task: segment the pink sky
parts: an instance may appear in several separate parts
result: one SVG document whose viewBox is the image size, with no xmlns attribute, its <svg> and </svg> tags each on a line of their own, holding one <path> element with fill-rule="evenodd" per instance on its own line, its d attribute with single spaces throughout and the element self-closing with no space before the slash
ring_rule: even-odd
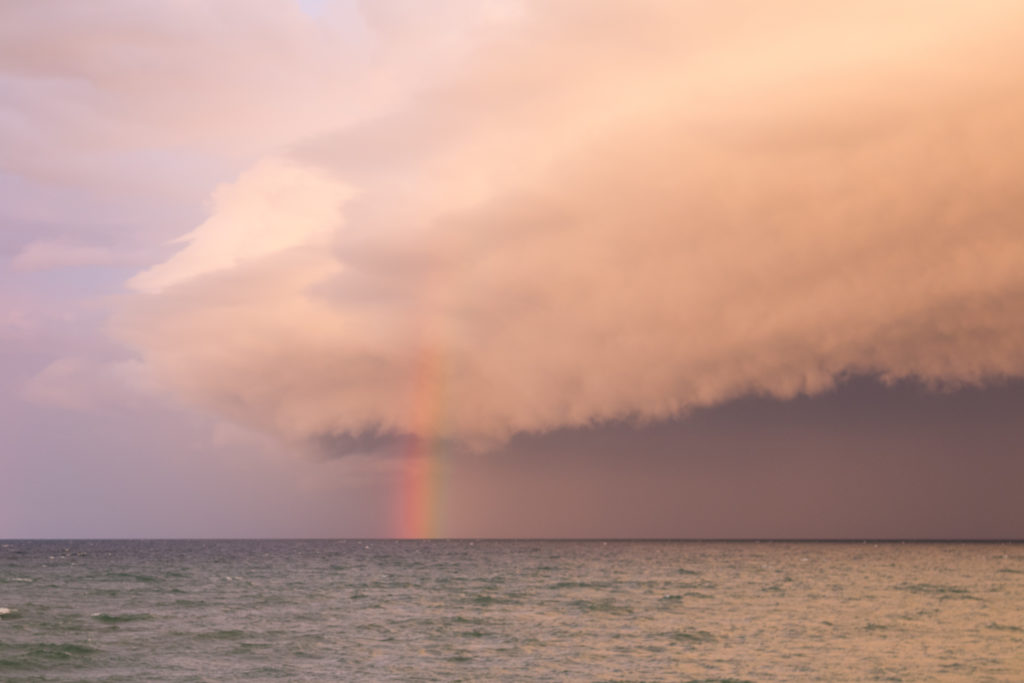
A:
<svg viewBox="0 0 1024 683">
<path fill-rule="evenodd" d="M 0 401 L 10 435 L 0 465 L 19 491 L 0 505 L 0 535 L 254 535 L 388 535 L 403 494 L 401 444 L 417 439 L 445 461 L 443 495 L 428 496 L 453 535 L 1021 536 L 1020 511 L 993 482 L 1019 474 L 1020 434 L 1008 405 L 1020 405 L 1024 355 L 1024 235 L 1020 181 L 1024 171 L 1024 9 L 1018 3 L 816 2 L 539 1 L 445 2 L 146 2 L 111 0 L 102 4 L 12 2 L 0 7 Z M 862 478 L 878 487 L 875 495 L 815 495 Z M 72 514 L 85 498 L 75 481 L 115 494 Z M 946 482 L 961 481 L 966 518 L 941 512 L 958 494 Z M 869 407 L 880 402 L 907 419 L 894 428 Z M 972 439 L 936 438 L 951 420 Z M 780 428 L 785 448 L 764 440 Z"/>
</svg>

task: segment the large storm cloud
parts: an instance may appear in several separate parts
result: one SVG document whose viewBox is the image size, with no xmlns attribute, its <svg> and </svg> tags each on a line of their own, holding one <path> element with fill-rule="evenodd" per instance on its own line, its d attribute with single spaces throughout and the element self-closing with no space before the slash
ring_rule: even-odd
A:
<svg viewBox="0 0 1024 683">
<path fill-rule="evenodd" d="M 138 274 L 114 328 L 167 387 L 235 421 L 289 439 L 361 439 L 367 435 L 433 435 L 484 448 L 519 432 L 536 432 L 612 419 L 659 419 L 749 393 L 786 397 L 825 390 L 852 373 L 916 379 L 939 386 L 1024 375 L 1024 80 L 1024 9 L 1017 3 L 860 2 L 826 6 L 819 3 L 551 2 L 491 3 L 486 11 L 451 7 L 442 40 L 406 47 L 400 10 L 367 13 L 358 65 L 319 66 L 302 89 L 285 91 L 303 116 L 275 129 L 268 109 L 258 109 L 275 149 L 211 197 L 209 218 L 185 237 L 179 252 Z M 333 89 L 341 72 L 352 74 L 350 97 Z M 351 48 L 312 59 L 353 59 Z"/>
</svg>

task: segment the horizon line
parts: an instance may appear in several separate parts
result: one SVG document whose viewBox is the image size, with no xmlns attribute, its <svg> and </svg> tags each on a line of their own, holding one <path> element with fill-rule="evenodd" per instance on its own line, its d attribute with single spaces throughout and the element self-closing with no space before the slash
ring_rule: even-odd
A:
<svg viewBox="0 0 1024 683">
<path fill-rule="evenodd" d="M 167 541 L 178 542 L 221 541 L 317 541 L 372 542 L 419 542 L 423 541 L 444 542 L 603 542 L 730 543 L 876 543 L 1024 543 L 1024 538 L 988 538 L 928 537 L 882 538 L 860 537 L 841 538 L 747 537 L 454 537 L 432 538 L 370 537 L 251 537 L 245 536 L 227 537 L 125 537 L 22 537 L 0 538 L 0 543 L 33 541 L 46 542 Z"/>
</svg>

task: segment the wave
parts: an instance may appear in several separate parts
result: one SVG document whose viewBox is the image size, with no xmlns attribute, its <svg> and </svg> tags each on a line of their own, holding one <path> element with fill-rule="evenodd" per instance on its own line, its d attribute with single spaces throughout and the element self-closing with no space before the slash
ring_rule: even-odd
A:
<svg viewBox="0 0 1024 683">
<path fill-rule="evenodd" d="M 627 606 L 619 604 L 610 599 L 603 599 L 601 600 L 575 600 L 570 603 L 572 606 L 584 611 L 626 615 L 632 614 L 633 610 Z"/>
<path fill-rule="evenodd" d="M 234 629 L 228 629 L 224 630 L 219 630 L 194 634 L 198 639 L 205 640 L 233 640 L 245 637 L 247 635 L 245 631 Z"/>
<path fill-rule="evenodd" d="M 897 586 L 897 589 L 919 594 L 927 594 L 934 595 L 942 599 L 948 599 L 953 598 L 971 600 L 980 600 L 981 598 L 971 595 L 969 590 L 960 586 L 923 583 L 908 583 Z"/>
<path fill-rule="evenodd" d="M 107 574 L 108 577 L 113 578 L 131 580 L 146 583 L 152 583 L 161 581 L 161 578 L 152 575 L 123 572 L 115 572 Z"/>
<path fill-rule="evenodd" d="M 153 615 L 146 613 L 131 613 L 117 614 L 95 613 L 90 616 L 101 623 L 114 624 L 137 621 L 152 619 Z"/>
<path fill-rule="evenodd" d="M 687 631 L 677 630 L 666 634 L 669 638 L 677 642 L 686 643 L 706 643 L 715 641 L 716 639 L 714 635 L 706 631 L 701 630 L 695 631 Z"/>
<path fill-rule="evenodd" d="M 993 622 L 987 625 L 987 628 L 994 630 L 1008 631 L 1017 632 L 1024 632 L 1024 628 L 1018 626 L 1001 624 Z"/>
<path fill-rule="evenodd" d="M 57 661 L 73 661 L 86 658 L 91 655 L 100 651 L 96 648 L 86 645 L 74 643 L 39 643 L 31 646 L 24 652 L 16 656 L 0 659 L 0 669 L 27 669 L 47 665 Z"/>
</svg>

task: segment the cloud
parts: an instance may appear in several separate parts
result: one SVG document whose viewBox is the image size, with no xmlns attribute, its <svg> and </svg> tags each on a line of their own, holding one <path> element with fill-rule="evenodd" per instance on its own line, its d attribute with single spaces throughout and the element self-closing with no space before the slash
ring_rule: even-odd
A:
<svg viewBox="0 0 1024 683">
<path fill-rule="evenodd" d="M 251 161 L 312 133 L 322 132 L 388 108 L 417 88 L 415 81 L 445 68 L 475 40 L 473 30 L 495 20 L 472 2 L 447 2 L 437 8 L 405 3 L 403 12 L 388 11 L 384 3 L 333 2 L 311 16 L 294 0 L 215 0 L 211 2 L 144 0 L 108 0 L 100 9 L 71 1 L 14 0 L 0 4 L 0 89 L 5 103 L 0 115 L 1 170 L 45 181 L 87 187 L 98 192 L 128 192 L 156 196 L 188 197 L 195 181 Z"/>
<path fill-rule="evenodd" d="M 1020 178 L 1024 176 L 1024 87 L 1015 76 L 1024 66 L 1024 11 L 1017 5 L 906 2 L 821 6 L 817 3 L 525 2 L 491 22 L 463 60 L 426 74 L 395 76 L 408 91 L 372 116 L 346 117 L 332 131 L 313 130 L 215 194 L 210 217 L 169 261 L 140 274 L 114 328 L 165 384 L 207 408 L 251 428 L 296 440 L 364 439 L 407 434 L 436 435 L 483 447 L 513 435 L 616 419 L 659 419 L 749 393 L 786 397 L 828 389 L 841 377 L 861 373 L 955 385 L 1024 374 L 1024 240 Z"/>
<path fill-rule="evenodd" d="M 137 361 L 98 361 L 83 357 L 62 357 L 50 363 L 26 382 L 22 388 L 22 397 L 35 404 L 55 407 L 76 412 L 91 413 L 105 412 L 113 408 L 123 411 L 137 406 L 140 398 L 153 398 L 159 395 L 146 367 Z"/>
<path fill-rule="evenodd" d="M 179 239 L 188 245 L 165 262 L 133 277 L 131 284 L 139 290 L 158 292 L 172 285 L 195 278 L 206 273 L 229 269 L 279 254 L 298 247 L 326 247 L 340 222 L 340 209 L 353 193 L 319 169 L 304 168 L 275 159 L 267 159 L 245 173 L 236 183 L 222 187 L 213 196 L 213 216 L 191 233 Z"/>
<path fill-rule="evenodd" d="M 11 256 L 31 241 L 116 250 L 154 258 L 161 243 L 195 225 L 210 190 L 266 157 L 277 157 L 295 142 L 395 110 L 444 73 L 451 71 L 502 16 L 484 4 L 471 1 L 399 4 L 335 0 L 308 12 L 295 0 L 224 0 L 168 2 L 157 0 L 106 0 L 100 9 L 69 0 L 0 2 L 0 183 L 0 258 Z"/>
<path fill-rule="evenodd" d="M 80 245 L 57 241 L 36 241 L 28 244 L 12 259 L 11 263 L 16 270 L 33 271 L 84 266 L 108 265 L 133 260 L 129 254 L 119 254 L 107 247 Z"/>
</svg>

